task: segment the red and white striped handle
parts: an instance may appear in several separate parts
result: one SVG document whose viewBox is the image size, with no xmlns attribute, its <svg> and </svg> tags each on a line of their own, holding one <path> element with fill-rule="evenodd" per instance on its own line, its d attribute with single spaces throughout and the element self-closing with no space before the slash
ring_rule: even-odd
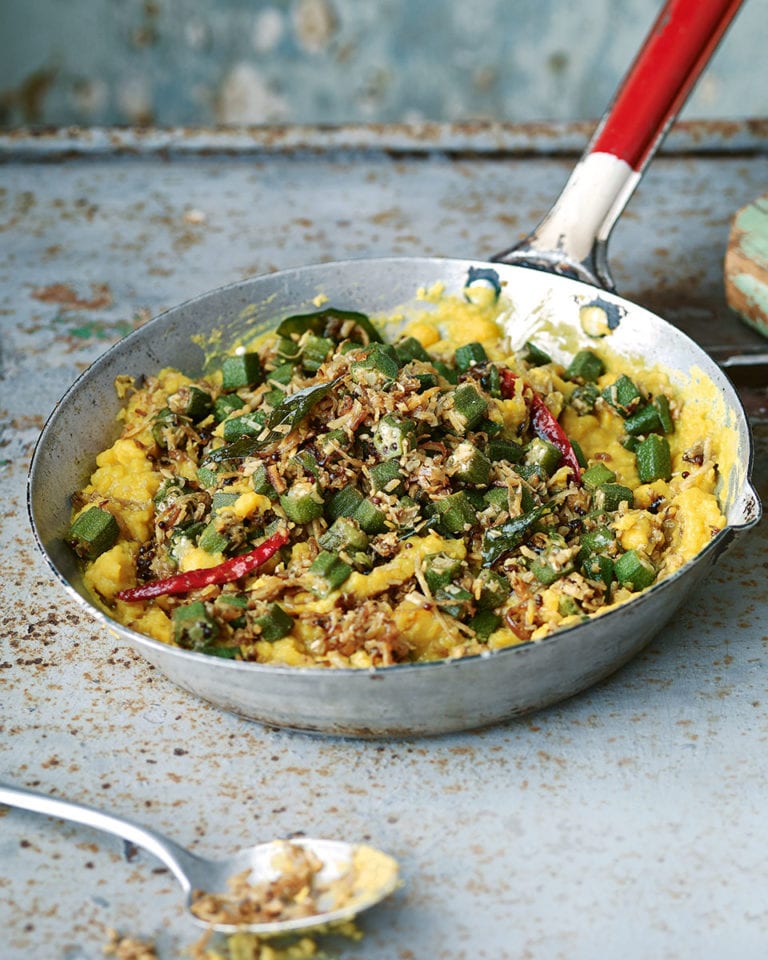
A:
<svg viewBox="0 0 768 960">
<path fill-rule="evenodd" d="M 598 285 L 612 287 L 605 259 L 608 236 L 668 129 L 690 93 L 743 0 L 669 0 L 663 8 L 579 162 L 551 211 L 525 242 L 495 258 L 504 262 L 533 261 L 537 258 L 557 272 L 568 272 L 564 265 L 570 264 L 573 272 Z"/>
</svg>

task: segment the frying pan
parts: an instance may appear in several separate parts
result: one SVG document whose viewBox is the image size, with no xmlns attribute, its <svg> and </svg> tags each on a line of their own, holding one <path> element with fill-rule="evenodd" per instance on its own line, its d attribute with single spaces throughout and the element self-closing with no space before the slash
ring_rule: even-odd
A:
<svg viewBox="0 0 768 960">
<path fill-rule="evenodd" d="M 36 445 L 28 480 L 28 508 L 37 543 L 69 595 L 87 608 L 113 637 L 131 644 L 172 681 L 223 709 L 275 726 L 358 737 L 427 735 L 467 729 L 511 718 L 571 696 L 609 675 L 636 654 L 662 628 L 695 585 L 704 578 L 735 535 L 757 522 L 762 508 L 749 480 L 752 454 L 749 426 L 735 390 L 717 365 L 684 334 L 654 314 L 615 295 L 605 254 L 610 231 L 665 132 L 741 2 L 734 0 L 671 0 L 662 12 L 613 103 L 551 212 L 523 243 L 487 262 L 422 258 L 362 260 L 305 267 L 247 280 L 197 297 L 162 314 L 112 347 L 73 384 L 51 415 Z M 194 377 L 204 371 L 207 356 L 199 342 L 215 330 L 220 351 L 274 326 L 283 316 L 312 310 L 314 298 L 323 293 L 333 305 L 377 315 L 410 308 L 418 289 L 442 282 L 447 293 L 460 295 L 477 272 L 502 284 L 510 304 L 503 321 L 514 347 L 535 336 L 558 358 L 595 343 L 595 329 L 585 329 L 581 318 L 602 310 L 601 343 L 640 364 L 662 365 L 676 384 L 691 384 L 705 415 L 726 427 L 719 494 L 728 525 L 692 561 L 624 606 L 542 640 L 459 660 L 399 665 L 371 670 L 280 667 L 213 658 L 156 642 L 117 623 L 91 603 L 75 559 L 62 540 L 70 519 L 69 495 L 87 482 L 97 454 L 117 437 L 114 377 L 127 374 L 136 378 L 172 364 Z"/>
</svg>

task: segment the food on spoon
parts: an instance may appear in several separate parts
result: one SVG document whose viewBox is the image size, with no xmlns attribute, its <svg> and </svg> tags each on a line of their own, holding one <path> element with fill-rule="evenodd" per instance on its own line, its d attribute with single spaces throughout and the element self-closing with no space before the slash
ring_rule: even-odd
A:
<svg viewBox="0 0 768 960">
<path fill-rule="evenodd" d="M 397 882 L 398 866 L 395 860 L 382 852 L 363 844 L 355 846 L 350 861 L 340 864 L 326 864 L 311 850 L 299 843 L 285 841 L 275 843 L 276 851 L 272 861 L 274 875 L 271 879 L 254 882 L 250 879 L 251 871 L 247 869 L 229 879 L 227 891 L 194 891 L 190 909 L 195 916 L 207 923 L 241 926 L 291 921 L 335 912 L 369 902 L 369 898 L 385 887 L 391 889 Z M 332 867 L 330 877 L 322 876 L 327 867 Z"/>
<path fill-rule="evenodd" d="M 136 385 L 117 384 L 126 397 L 120 438 L 99 456 L 89 484 L 75 495 L 70 543 L 85 564 L 85 583 L 99 603 L 119 622 L 164 642 L 219 657 L 302 666 L 367 667 L 472 655 L 542 637 L 623 603 L 688 562 L 726 525 L 716 495 L 718 438 L 697 405 L 657 369 L 639 368 L 601 348 L 575 350 L 560 363 L 533 341 L 514 354 L 500 333 L 496 297 L 446 297 L 408 322 L 391 344 L 364 314 L 327 307 L 282 320 L 275 333 L 224 358 L 219 369 L 195 380 L 168 368 Z"/>
</svg>

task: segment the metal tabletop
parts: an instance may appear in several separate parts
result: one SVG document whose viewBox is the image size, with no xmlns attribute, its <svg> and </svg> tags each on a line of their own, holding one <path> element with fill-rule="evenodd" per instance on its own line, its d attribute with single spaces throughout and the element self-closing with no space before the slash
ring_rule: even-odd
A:
<svg viewBox="0 0 768 960">
<path fill-rule="evenodd" d="M 361 920 L 361 942 L 325 941 L 328 954 L 351 960 L 674 958 L 763 958 L 768 950 L 768 801 L 767 536 L 765 522 L 738 543 L 663 635 L 612 679 L 557 707 L 487 730 L 433 739 L 372 741 L 319 738 L 265 727 L 222 713 L 171 685 L 128 648 L 119 647 L 65 597 L 36 551 L 26 517 L 25 480 L 31 451 L 44 420 L 71 381 L 113 341 L 160 310 L 212 287 L 268 271 L 318 261 L 386 255 L 491 256 L 532 227 L 555 199 L 584 141 L 581 127 L 417 127 L 258 131 L 63 131 L 0 137 L 0 474 L 3 484 L 0 602 L 0 779 L 111 809 L 165 833 L 204 855 L 219 856 L 252 841 L 297 833 L 370 841 L 400 859 L 405 885 L 389 901 Z M 726 353 L 759 349 L 767 344 L 729 312 L 723 298 L 722 263 L 732 213 L 767 189 L 767 124 L 684 124 L 654 162 L 613 236 L 611 264 L 620 292 L 685 328 L 706 347 Z M 0 955 L 8 960 L 97 960 L 111 928 L 156 941 L 159 958 L 181 957 L 198 935 L 186 918 L 176 881 L 149 855 L 85 829 L 5 809 L 0 816 Z M 748 396 L 757 441 L 756 486 L 767 496 L 768 436 L 765 389 L 759 384 Z"/>
</svg>

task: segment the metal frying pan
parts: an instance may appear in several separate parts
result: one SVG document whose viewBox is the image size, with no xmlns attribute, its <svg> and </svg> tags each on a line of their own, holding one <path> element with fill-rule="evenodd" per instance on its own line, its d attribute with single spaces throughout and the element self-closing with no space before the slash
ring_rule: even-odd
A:
<svg viewBox="0 0 768 960">
<path fill-rule="evenodd" d="M 172 681 L 222 708 L 265 723 L 328 734 L 363 736 L 414 736 L 467 729 L 514 717 L 577 693 L 610 674 L 636 654 L 659 631 L 737 533 L 758 522 L 761 507 L 749 480 L 752 454 L 749 427 L 736 391 L 716 364 L 686 336 L 659 317 L 612 294 L 606 256 L 608 235 L 652 154 L 739 5 L 735 0 L 671 0 L 660 16 L 611 108 L 550 214 L 523 244 L 489 262 L 411 258 L 342 262 L 296 269 L 241 282 L 206 294 L 166 312 L 116 344 L 77 380 L 55 409 L 38 440 L 29 475 L 27 503 L 38 544 L 68 593 L 103 623 L 111 635 L 132 645 Z M 585 306 L 598 306 L 606 318 L 604 344 L 639 363 L 662 364 L 674 382 L 700 381 L 705 414 L 728 427 L 720 494 L 728 524 L 694 560 L 629 603 L 602 616 L 539 641 L 465 659 L 363 670 L 282 667 L 232 661 L 197 654 L 154 641 L 116 623 L 91 603 L 76 562 L 62 538 L 70 519 L 69 494 L 84 485 L 98 453 L 115 440 L 118 405 L 113 385 L 117 374 L 138 377 L 171 364 L 195 377 L 206 361 L 198 340 L 215 329 L 221 350 L 274 325 L 284 316 L 309 310 L 319 293 L 327 296 L 332 304 L 377 315 L 407 307 L 419 288 L 441 281 L 449 293 L 461 294 L 473 269 L 494 270 L 512 304 L 505 323 L 514 346 L 541 334 L 556 356 L 596 342 L 580 321 Z"/>
</svg>

